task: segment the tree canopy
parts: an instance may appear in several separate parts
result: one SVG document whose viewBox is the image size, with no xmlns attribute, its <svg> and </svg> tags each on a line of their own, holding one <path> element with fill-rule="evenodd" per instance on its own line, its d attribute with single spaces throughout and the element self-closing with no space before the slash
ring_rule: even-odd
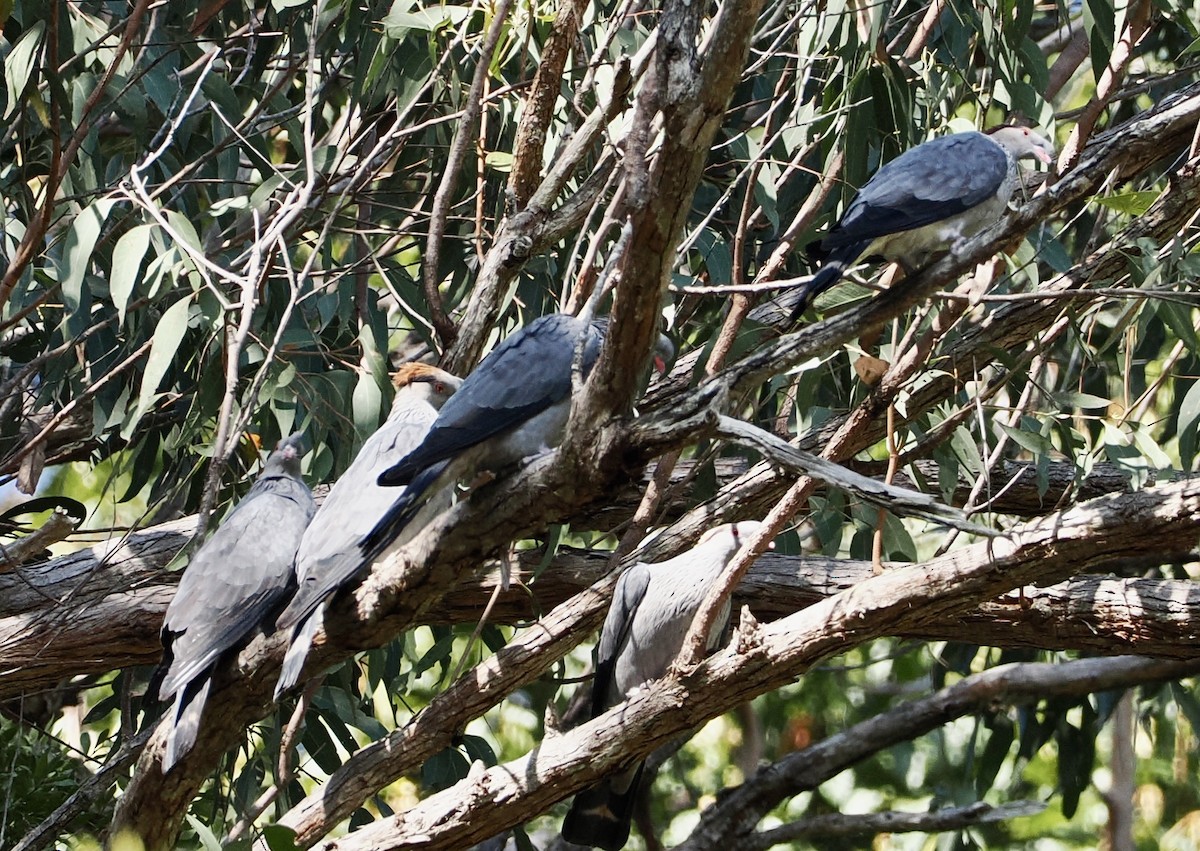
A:
<svg viewBox="0 0 1200 851">
<path fill-rule="evenodd" d="M 0 764 L 7 765 L 0 848 L 192 847 L 551 848 L 571 795 L 648 754 L 657 778 L 639 805 L 631 848 L 1190 848 L 1197 840 L 1200 706 L 1187 679 L 1200 668 L 1200 483 L 1190 476 L 1200 452 L 1197 216 L 1200 212 L 1200 13 L 1187 2 L 782 2 L 338 3 L 171 3 L 16 0 L 0 6 L 4 76 L 0 141 L 0 497 L 13 508 L 0 516 Z M 465 376 L 505 335 L 555 310 L 612 318 L 602 357 L 576 394 L 562 447 L 466 494 L 332 605 L 305 669 L 315 679 L 302 697 L 270 698 L 288 637 L 265 630 L 217 671 L 196 748 L 164 776 L 161 708 L 145 695 L 164 613 L 187 557 L 248 489 L 266 451 L 295 431 L 307 437 L 304 477 L 321 495 L 389 411 L 393 366 L 420 359 Z M 1054 168 L 1027 171 L 1004 219 L 911 275 L 866 262 L 791 322 L 797 284 L 814 269 L 805 255 L 879 166 L 931 137 L 1003 123 L 1035 126 L 1059 147 Z M 691 646 L 666 678 L 596 720 L 583 721 L 592 646 L 622 567 L 678 555 L 717 523 L 761 519 L 770 531 L 731 566 L 733 630 L 711 656 Z M 642 393 L 648 354 L 664 328 L 678 350 L 670 371 Z"/>
</svg>

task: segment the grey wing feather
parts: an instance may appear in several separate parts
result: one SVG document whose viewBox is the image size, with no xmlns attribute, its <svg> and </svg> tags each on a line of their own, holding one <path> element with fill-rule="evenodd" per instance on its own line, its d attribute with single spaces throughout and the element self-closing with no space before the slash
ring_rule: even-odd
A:
<svg viewBox="0 0 1200 851">
<path fill-rule="evenodd" d="M 821 243 L 821 249 L 827 253 L 850 243 L 868 243 L 878 237 L 909 230 L 953 217 L 993 197 L 1008 175 L 1008 159 L 1000 145 L 981 133 L 961 133 L 935 139 L 913 148 L 883 166 L 860 190 L 842 218 Z"/>
<path fill-rule="evenodd" d="M 486 358 L 442 408 L 438 418 L 421 446 L 380 476 L 380 484 L 406 484 L 421 470 L 529 419 L 569 395 L 571 390 L 571 364 L 576 344 L 583 329 L 581 321 L 565 314 L 554 314 L 538 319 L 504 341 Z M 594 323 L 588 330 L 589 337 L 585 354 L 585 372 L 597 356 L 602 336 Z"/>
<path fill-rule="evenodd" d="M 620 695 L 612 694 L 615 683 L 615 669 L 619 654 L 627 645 L 639 605 L 644 599 L 651 580 L 650 568 L 646 564 L 638 563 L 627 569 L 618 580 L 597 648 L 597 665 L 592 687 L 592 718 L 597 717 L 621 699 Z"/>
<path fill-rule="evenodd" d="M 294 597 L 279 619 L 277 627 L 281 629 L 293 626 L 309 615 L 331 594 L 352 578 L 363 564 L 363 554 L 359 545 L 400 495 L 396 489 L 380 486 L 377 482 L 379 470 L 417 446 L 437 414 L 431 406 L 421 405 L 404 412 L 396 420 L 390 420 L 369 438 L 344 474 L 336 482 L 302 538 L 296 558 L 298 588 Z"/>
<path fill-rule="evenodd" d="M 221 653 L 239 643 L 279 605 L 288 591 L 296 548 L 314 510 L 311 496 L 303 483 L 286 476 L 261 478 L 188 566 L 164 620 L 164 636 L 170 637 L 169 651 L 173 658 L 160 690 L 160 697 L 167 698 L 214 663 Z"/>
</svg>

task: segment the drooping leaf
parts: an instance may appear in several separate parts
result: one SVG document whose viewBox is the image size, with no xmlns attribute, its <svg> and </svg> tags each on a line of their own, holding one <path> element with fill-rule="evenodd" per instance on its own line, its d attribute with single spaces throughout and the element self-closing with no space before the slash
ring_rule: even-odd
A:
<svg viewBox="0 0 1200 851">
<path fill-rule="evenodd" d="M 110 296 L 117 310 L 120 324 L 124 325 L 128 305 L 130 297 L 135 290 L 141 265 L 150 241 L 150 234 L 156 227 L 152 225 L 141 225 L 131 229 L 121 236 L 113 249 L 112 270 L 109 281 Z"/>
<path fill-rule="evenodd" d="M 155 326 L 149 352 L 142 375 L 135 414 L 122 430 L 124 436 L 128 436 L 137 422 L 153 403 L 160 386 L 175 358 L 187 328 L 189 311 L 192 299 L 190 295 L 179 299 L 166 310 Z"/>
</svg>

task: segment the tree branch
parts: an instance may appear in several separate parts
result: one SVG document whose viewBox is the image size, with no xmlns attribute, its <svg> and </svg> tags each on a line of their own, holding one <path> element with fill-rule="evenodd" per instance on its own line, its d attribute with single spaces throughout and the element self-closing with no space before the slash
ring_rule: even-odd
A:
<svg viewBox="0 0 1200 851">
<path fill-rule="evenodd" d="M 429 797 L 406 812 L 379 821 L 335 843 L 338 849 L 461 848 L 523 821 L 633 759 L 640 758 L 679 735 L 742 702 L 795 679 L 821 659 L 872 638 L 898 632 L 958 613 L 983 600 L 1033 581 L 1050 581 L 1091 565 L 1102 554 L 1137 553 L 1128 536 L 1130 521 L 1170 546 L 1193 540 L 1200 525 L 1200 485 L 1183 482 L 1128 496 L 1105 498 L 1018 527 L 1007 537 L 952 553 L 930 563 L 888 571 L 799 613 L 761 627 L 745 616 L 731 646 L 706 659 L 694 672 L 657 682 L 598 718 L 560 736 L 548 736 L 528 756 L 475 774 L 449 789 Z"/>
<path fill-rule="evenodd" d="M 1126 688 L 1144 683 L 1175 679 L 1200 671 L 1200 661 L 1174 662 L 1126 656 L 1106 659 L 1089 659 L 1058 663 L 1021 663 L 1002 665 L 968 677 L 925 698 L 900 705 L 763 768 L 737 788 L 728 791 L 706 810 L 689 839 L 677 847 L 677 851 L 712 851 L 732 847 L 765 848 L 774 831 L 755 833 L 755 828 L 764 815 L 787 798 L 816 787 L 852 765 L 884 749 L 932 731 L 952 720 L 1000 703 L 1011 705 L 1034 703 L 1053 696 L 1079 696 L 1098 691 Z"/>
<path fill-rule="evenodd" d="M 816 837 L 837 838 L 878 834 L 914 832 L 933 833 L 964 829 L 968 827 L 1036 815 L 1044 811 L 1048 805 L 1035 801 L 1020 801 L 994 806 L 981 802 L 959 807 L 946 807 L 926 812 L 907 812 L 895 811 L 860 814 L 831 813 L 806 818 L 800 821 L 757 833 L 742 840 L 738 847 L 750 851 L 757 851 L 800 839 Z"/>
<path fill-rule="evenodd" d="M 180 574 L 163 570 L 188 539 L 195 518 L 184 518 L 125 538 L 0 577 L 0 646 L 4 647 L 0 700 L 54 687 L 67 678 L 156 663 L 162 651 L 158 632 Z M 1107 654 L 1132 651 L 1151 656 L 1189 659 L 1200 641 L 1200 596 L 1187 581 L 1082 577 L 1063 584 L 1024 589 L 1022 597 L 1000 598 L 965 613 L 903 634 L 905 638 L 960 641 L 965 635 L 989 646 L 1071 649 Z M 765 553 L 756 562 L 734 594 L 734 606 L 749 605 L 760 621 L 782 618 L 870 577 L 870 562 Z M 541 573 L 542 550 L 521 552 L 511 588 L 499 597 L 492 617 L 497 623 L 518 624 L 540 617 L 600 580 L 608 570 L 608 553 L 562 550 Z M 492 567 L 469 570 L 446 596 L 428 608 L 417 624 L 470 623 L 485 604 L 495 584 Z M 1156 546 L 1152 539 L 1142 539 L 1147 549 L 1140 558 L 1101 563 L 1102 569 L 1140 569 L 1189 559 L 1194 548 L 1191 542 L 1176 550 Z"/>
<path fill-rule="evenodd" d="M 493 11 L 493 17 L 480 49 L 480 57 L 476 64 L 462 119 L 458 122 L 441 180 L 434 196 L 430 217 L 429 230 L 422 266 L 422 286 L 431 319 L 443 348 L 453 343 L 457 332 L 443 305 L 439 287 L 441 281 L 439 270 L 442 242 L 454 192 L 463 163 L 478 136 L 483 103 L 484 85 L 490 69 L 493 55 L 505 25 L 512 0 L 499 0 Z"/>
</svg>

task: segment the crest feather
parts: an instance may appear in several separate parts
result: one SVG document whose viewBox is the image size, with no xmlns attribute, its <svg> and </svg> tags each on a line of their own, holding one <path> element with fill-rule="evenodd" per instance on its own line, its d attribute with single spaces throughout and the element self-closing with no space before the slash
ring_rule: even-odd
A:
<svg viewBox="0 0 1200 851">
<path fill-rule="evenodd" d="M 392 379 L 393 384 L 397 390 L 418 381 L 424 381 L 429 382 L 443 379 L 447 374 L 442 370 L 432 365 L 416 362 L 408 362 L 400 365 L 393 374 Z"/>
</svg>

